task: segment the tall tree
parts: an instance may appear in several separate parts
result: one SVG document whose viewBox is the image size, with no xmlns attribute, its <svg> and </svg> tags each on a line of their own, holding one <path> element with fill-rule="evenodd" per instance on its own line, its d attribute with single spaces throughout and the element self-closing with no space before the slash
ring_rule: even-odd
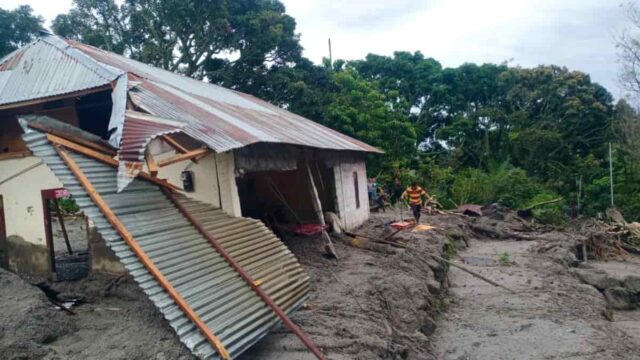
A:
<svg viewBox="0 0 640 360">
<path fill-rule="evenodd" d="M 271 66 L 280 66 L 299 59 L 301 50 L 295 30 L 295 20 L 285 13 L 285 9 L 281 2 L 273 0 L 127 0 L 119 7 L 114 0 L 74 0 L 74 5 L 68 14 L 59 15 L 53 22 L 53 30 L 59 35 L 76 39 L 95 46 L 127 55 L 147 63 L 200 79 L 207 78 L 213 81 L 248 91 L 259 91 L 251 80 L 250 75 L 264 75 Z"/>
<path fill-rule="evenodd" d="M 640 30 L 640 10 L 635 4 L 630 2 L 626 5 L 627 17 L 631 23 L 631 27 L 624 30 L 616 36 L 616 45 L 619 50 L 619 57 L 621 61 L 621 65 L 620 80 L 621 84 L 636 95 L 640 95 L 640 37 L 637 35 Z"/>
<path fill-rule="evenodd" d="M 43 18 L 33 15 L 33 9 L 28 5 L 23 5 L 13 10 L 8 10 L 0 9 L 0 57 L 1 57 L 17 49 L 33 40 L 40 30 L 42 30 Z"/>
</svg>

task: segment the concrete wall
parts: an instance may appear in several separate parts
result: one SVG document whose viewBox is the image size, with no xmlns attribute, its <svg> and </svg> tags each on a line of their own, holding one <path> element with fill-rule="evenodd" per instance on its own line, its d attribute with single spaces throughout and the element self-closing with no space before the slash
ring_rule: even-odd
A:
<svg viewBox="0 0 640 360">
<path fill-rule="evenodd" d="M 336 198 L 337 212 L 341 219 L 343 227 L 348 230 L 352 230 L 365 222 L 369 217 L 369 207 L 367 190 L 366 166 L 363 159 L 340 158 L 334 162 L 333 166 L 335 178 Z M 359 206 L 356 200 L 356 187 L 354 183 L 354 173 L 357 174 L 357 178 Z"/>
<path fill-rule="evenodd" d="M 91 220 L 91 219 L 86 218 L 86 228 L 88 241 L 89 255 L 91 271 L 111 275 L 120 275 L 126 273 L 126 269 L 115 254 L 107 245 L 104 239 L 100 235 L 97 230 L 97 228 Z"/>
<path fill-rule="evenodd" d="M 6 178 L 41 161 L 39 158 L 31 156 L 23 158 L 0 161 L 0 192 L 4 200 L 4 209 L 8 236 L 18 235 L 28 242 L 38 245 L 46 246 L 45 230 L 43 218 L 43 208 L 41 194 L 41 190 L 57 188 L 63 188 L 62 184 L 46 165 L 42 164 L 17 177 L 2 183 Z"/>
<path fill-rule="evenodd" d="M 185 192 L 185 196 L 219 207 L 232 216 L 241 216 L 241 211 L 237 188 L 235 180 L 235 168 L 234 157 L 232 152 L 217 154 L 212 153 L 201 159 L 199 159 L 197 165 L 191 161 L 184 161 L 160 168 L 158 174 L 158 178 L 165 178 L 176 185 L 182 186 L 181 173 L 186 170 L 193 171 L 194 192 Z M 154 156 L 157 161 L 174 156 L 176 153 L 173 151 Z"/>
<path fill-rule="evenodd" d="M 38 158 L 31 156 L 30 157 L 11 159 L 0 161 L 0 194 L 3 198 L 7 238 L 6 244 L 0 244 L 0 249 L 4 249 L 5 263 L 11 271 L 22 273 L 31 273 L 38 275 L 48 272 L 49 266 L 48 254 L 46 244 L 45 230 L 41 190 L 64 187 L 46 165 L 42 164 L 12 179 L 6 180 L 13 175 L 39 162 Z"/>
</svg>

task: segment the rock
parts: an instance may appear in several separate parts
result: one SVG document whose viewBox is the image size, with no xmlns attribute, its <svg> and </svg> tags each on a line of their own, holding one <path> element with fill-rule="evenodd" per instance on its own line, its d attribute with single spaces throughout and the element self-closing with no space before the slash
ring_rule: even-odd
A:
<svg viewBox="0 0 640 360">
<path fill-rule="evenodd" d="M 629 276 L 628 276 L 623 279 L 623 283 L 624 287 L 628 289 L 635 294 L 640 294 L 640 277 L 631 275 Z"/>
<path fill-rule="evenodd" d="M 440 295 L 441 293 L 441 283 L 438 282 L 434 280 L 429 279 L 428 281 L 427 279 L 427 287 L 428 289 L 430 294 L 436 295 Z"/>
<path fill-rule="evenodd" d="M 602 291 L 609 288 L 621 287 L 622 285 L 620 281 L 610 276 L 605 273 L 599 273 L 582 269 L 574 269 L 574 273 L 581 281 L 585 283 L 593 286 Z"/>
<path fill-rule="evenodd" d="M 568 266 L 571 267 L 575 267 L 579 265 L 581 263 L 580 262 L 574 253 L 570 251 L 567 251 L 563 258 L 563 262 Z"/>
<path fill-rule="evenodd" d="M 604 290 L 604 294 L 611 309 L 616 310 L 632 310 L 637 307 L 636 302 L 635 296 L 630 290 L 620 287 L 612 287 Z"/>
<path fill-rule="evenodd" d="M 444 266 L 439 262 L 435 260 L 430 257 L 429 257 L 425 259 L 425 260 L 428 266 L 430 267 L 434 274 L 435 280 L 439 281 L 437 282 L 443 282 L 446 277 L 446 272 Z"/>
<path fill-rule="evenodd" d="M 421 332 L 425 335 L 429 336 L 433 334 L 435 331 L 437 326 L 434 320 L 429 316 L 425 316 L 420 327 L 420 332 Z"/>
</svg>

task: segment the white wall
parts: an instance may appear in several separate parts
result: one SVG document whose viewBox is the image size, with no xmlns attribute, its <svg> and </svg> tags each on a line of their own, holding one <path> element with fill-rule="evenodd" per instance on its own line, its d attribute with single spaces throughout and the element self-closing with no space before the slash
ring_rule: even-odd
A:
<svg viewBox="0 0 640 360">
<path fill-rule="evenodd" d="M 194 192 L 185 192 L 184 194 L 189 197 L 200 201 L 205 202 L 217 207 L 221 206 L 224 211 L 233 216 L 241 216 L 241 211 L 237 188 L 235 180 L 235 166 L 233 154 L 230 152 L 218 154 L 211 153 L 203 158 L 199 159 L 197 165 L 190 160 L 184 161 L 160 168 L 158 174 L 158 178 L 164 178 L 176 185 L 182 187 L 181 175 L 182 171 L 189 170 L 193 172 Z M 157 161 L 177 155 L 172 151 L 154 156 Z M 218 185 L 218 178 L 220 182 L 220 188 Z"/>
<path fill-rule="evenodd" d="M 17 235 L 21 237 L 27 242 L 39 245 L 46 246 L 45 228 L 43 217 L 43 207 L 41 195 L 41 190 L 63 188 L 62 184 L 48 167 L 44 163 L 19 176 L 5 182 L 4 180 L 36 163 L 40 162 L 39 158 L 31 156 L 22 158 L 4 160 L 0 161 L 0 193 L 3 197 L 7 236 Z"/>
<path fill-rule="evenodd" d="M 367 190 L 366 165 L 363 159 L 345 159 L 338 159 L 333 165 L 335 179 L 338 215 L 340 216 L 344 228 L 348 230 L 352 230 L 365 222 L 369 217 L 369 206 Z M 356 192 L 353 173 L 357 173 L 358 183 L 358 187 L 359 207 L 357 207 Z"/>
</svg>

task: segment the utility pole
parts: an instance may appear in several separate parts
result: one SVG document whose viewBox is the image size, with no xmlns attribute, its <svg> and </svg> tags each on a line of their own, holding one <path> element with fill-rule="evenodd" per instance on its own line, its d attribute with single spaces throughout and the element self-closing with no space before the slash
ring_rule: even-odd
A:
<svg viewBox="0 0 640 360">
<path fill-rule="evenodd" d="M 332 51 L 331 40 L 332 39 L 328 38 L 328 42 L 329 58 L 329 63 L 331 66 L 332 68 Z"/>
<path fill-rule="evenodd" d="M 609 158 L 610 186 L 611 206 L 614 207 L 614 192 L 613 175 L 612 156 L 612 151 L 611 142 L 609 142 Z"/>
</svg>

